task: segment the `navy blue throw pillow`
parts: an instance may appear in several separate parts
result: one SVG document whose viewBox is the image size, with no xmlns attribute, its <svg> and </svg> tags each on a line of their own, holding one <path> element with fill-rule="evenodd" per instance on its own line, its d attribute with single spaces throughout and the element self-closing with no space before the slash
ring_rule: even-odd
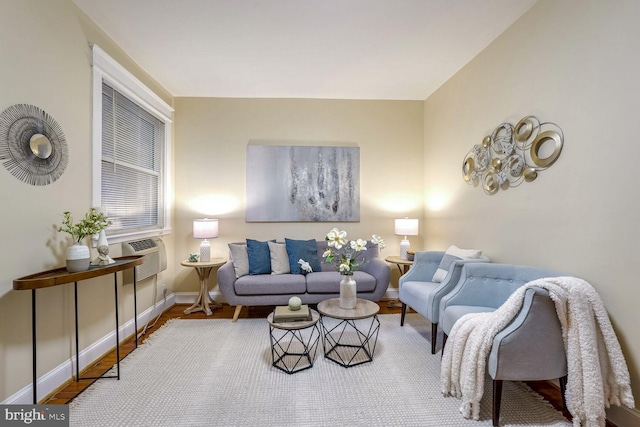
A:
<svg viewBox="0 0 640 427">
<path fill-rule="evenodd" d="M 301 259 L 308 262 L 314 273 L 321 271 L 321 266 L 317 251 L 317 245 L 316 240 L 294 240 L 285 238 L 286 249 L 289 257 L 290 268 L 292 274 L 306 274 L 308 273 L 301 269 L 301 265 L 297 262 Z"/>
<path fill-rule="evenodd" d="M 249 263 L 249 275 L 267 274 L 271 274 L 271 266 L 270 253 L 268 243 L 251 239 L 246 239 L 247 248 Z M 275 240 L 271 241 L 275 243 Z"/>
</svg>

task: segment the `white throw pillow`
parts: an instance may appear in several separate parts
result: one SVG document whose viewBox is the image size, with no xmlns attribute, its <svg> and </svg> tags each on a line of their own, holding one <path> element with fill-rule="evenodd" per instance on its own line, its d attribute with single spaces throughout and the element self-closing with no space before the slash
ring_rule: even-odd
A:
<svg viewBox="0 0 640 427">
<path fill-rule="evenodd" d="M 249 263 L 247 247 L 245 244 L 239 244 L 230 243 L 228 246 L 230 250 L 231 258 L 237 278 L 244 276 L 249 274 Z"/>
<path fill-rule="evenodd" d="M 453 245 L 447 249 L 432 279 L 432 282 L 442 282 L 446 276 L 449 268 L 452 262 L 461 259 L 476 259 L 480 257 L 482 253 L 482 250 L 466 249 L 461 249 Z"/>
<path fill-rule="evenodd" d="M 271 265 L 271 275 L 286 274 L 290 274 L 290 266 L 288 253 L 286 247 L 284 243 L 269 242 L 268 241 L 268 245 L 270 253 Z"/>
</svg>

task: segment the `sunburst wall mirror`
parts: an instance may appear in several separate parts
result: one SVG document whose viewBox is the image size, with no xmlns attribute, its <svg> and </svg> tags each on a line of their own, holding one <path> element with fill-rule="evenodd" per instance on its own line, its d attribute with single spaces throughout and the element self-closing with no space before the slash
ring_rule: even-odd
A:
<svg viewBox="0 0 640 427">
<path fill-rule="evenodd" d="M 68 150 L 66 140 L 62 129 L 54 118 L 36 106 L 25 104 L 16 104 L 3 111 L 0 115 L 0 160 L 5 168 L 16 178 L 28 184 L 42 186 L 53 183 L 63 174 L 68 162 Z"/>
</svg>

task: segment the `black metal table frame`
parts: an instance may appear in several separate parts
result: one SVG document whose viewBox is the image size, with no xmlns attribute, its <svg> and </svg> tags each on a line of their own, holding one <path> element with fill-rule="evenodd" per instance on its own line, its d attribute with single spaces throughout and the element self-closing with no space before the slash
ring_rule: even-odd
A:
<svg viewBox="0 0 640 427">
<path fill-rule="evenodd" d="M 113 378 L 120 379 L 120 350 L 119 327 L 118 300 L 118 287 L 117 272 L 114 272 L 114 284 L 115 306 L 115 316 L 116 326 L 115 330 L 116 336 L 116 355 L 117 375 L 108 375 L 104 374 L 96 377 L 80 377 L 79 367 L 80 363 L 79 358 L 79 346 L 78 313 L 78 282 L 74 281 L 74 301 L 75 323 L 75 336 L 76 358 L 76 381 L 93 379 L 95 380 L 103 378 Z M 133 271 L 133 281 L 134 313 L 134 324 L 135 350 L 138 346 L 137 308 L 137 278 L 136 269 L 134 266 Z M 35 340 L 34 342 L 34 349 L 35 347 Z"/>
<path fill-rule="evenodd" d="M 312 368 L 321 334 L 317 322 L 313 324 L 300 329 L 282 329 L 269 325 L 270 329 L 271 352 L 272 358 L 272 366 L 285 372 L 291 374 Z M 298 358 L 293 366 L 289 368 L 283 358 L 288 356 L 298 356 Z M 299 352 L 295 352 L 289 351 L 294 342 L 300 343 L 305 351 Z M 306 343 L 301 331 L 312 328 Z M 306 356 L 308 363 L 306 366 L 296 369 L 298 365 Z M 276 330 L 283 332 L 279 338 L 273 335 Z M 288 336 L 292 336 L 288 341 L 284 341 Z M 282 346 L 283 340 L 285 344 L 286 348 Z"/>
<path fill-rule="evenodd" d="M 79 342 L 78 319 L 78 303 L 77 286 L 78 282 L 74 280 L 74 298 L 75 320 L 75 336 L 76 358 L 76 382 L 83 380 L 90 379 L 113 378 L 120 379 L 120 350 L 119 327 L 118 304 L 118 289 L 117 270 L 114 275 L 115 312 L 116 328 L 116 342 L 117 374 L 109 376 L 105 375 L 94 377 L 88 377 L 80 378 L 79 371 Z M 37 338 L 36 315 L 37 310 L 36 297 L 36 289 L 31 289 L 32 303 L 32 373 L 33 381 L 32 385 L 33 391 L 33 404 L 38 404 L 37 395 Z M 137 285 L 136 270 L 134 266 L 133 271 L 134 303 L 134 308 L 135 348 L 138 347 L 137 308 Z"/>
<path fill-rule="evenodd" d="M 373 360 L 380 324 L 377 314 L 373 314 L 366 333 L 359 329 L 356 321 L 364 321 L 368 318 L 360 319 L 339 319 L 323 315 L 320 320 L 323 331 L 323 344 L 325 357 L 346 368 L 370 362 Z M 348 327 L 355 331 L 360 343 L 359 345 L 342 343 L 341 341 Z M 357 349 L 351 357 L 347 360 L 340 355 L 339 348 L 353 348 Z M 325 321 L 327 317 L 339 321 L 336 325 L 328 330 Z M 354 360 L 361 351 L 366 355 L 367 359 L 356 362 Z M 338 331 L 338 336 L 336 340 L 332 335 L 333 331 Z M 335 357 L 330 356 L 333 353 Z"/>
</svg>

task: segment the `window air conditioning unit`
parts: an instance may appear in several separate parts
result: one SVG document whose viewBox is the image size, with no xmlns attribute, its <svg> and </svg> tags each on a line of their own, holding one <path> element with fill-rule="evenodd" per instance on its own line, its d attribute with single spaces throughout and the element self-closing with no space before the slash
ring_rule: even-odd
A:
<svg viewBox="0 0 640 427">
<path fill-rule="evenodd" d="M 155 275 L 167 268 L 167 258 L 165 245 L 160 237 L 126 242 L 121 243 L 123 256 L 140 255 L 144 255 L 144 263 L 138 266 L 134 267 L 136 271 L 136 278 L 138 282 Z M 133 273 L 131 269 L 123 271 L 123 280 L 124 284 L 133 283 Z"/>
</svg>

